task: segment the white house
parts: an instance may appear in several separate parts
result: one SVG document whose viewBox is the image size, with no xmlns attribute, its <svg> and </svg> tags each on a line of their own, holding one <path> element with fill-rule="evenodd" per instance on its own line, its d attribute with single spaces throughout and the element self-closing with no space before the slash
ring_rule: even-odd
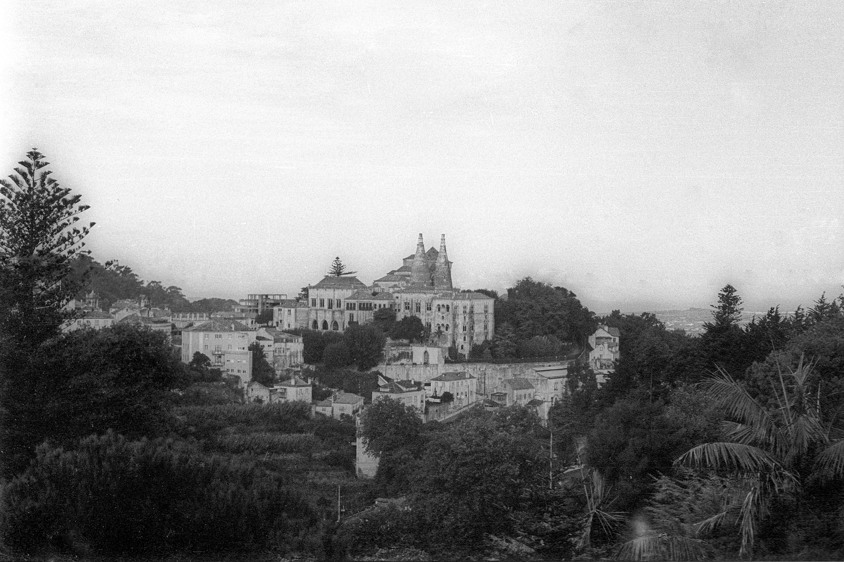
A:
<svg viewBox="0 0 844 562">
<path fill-rule="evenodd" d="M 589 364 L 592 369 L 598 376 L 598 382 L 602 384 L 605 375 L 612 372 L 614 367 L 614 362 L 620 358 L 620 333 L 618 328 L 601 325 L 593 334 L 588 337 L 588 343 L 590 347 L 589 358 Z"/>
<path fill-rule="evenodd" d="M 477 389 L 477 379 L 465 372 L 447 372 L 431 379 L 430 383 L 429 392 L 430 396 L 441 397 L 445 392 L 449 392 L 453 397 L 455 407 L 461 407 L 469 405 L 475 402 Z"/>
</svg>

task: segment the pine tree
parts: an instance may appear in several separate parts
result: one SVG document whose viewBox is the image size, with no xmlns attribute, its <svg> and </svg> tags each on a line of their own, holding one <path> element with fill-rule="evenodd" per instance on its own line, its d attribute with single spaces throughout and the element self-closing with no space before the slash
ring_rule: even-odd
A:
<svg viewBox="0 0 844 562">
<path fill-rule="evenodd" d="M 78 227 L 79 215 L 89 207 L 80 204 L 81 195 L 71 194 L 70 189 L 61 187 L 46 168 L 50 163 L 34 148 L 7 179 L 0 179 L 0 333 L 13 339 L 16 344 L 30 349 L 56 333 L 67 316 L 62 309 L 81 287 L 69 279 L 73 258 L 83 252 L 84 240 L 93 224 Z"/>
<path fill-rule="evenodd" d="M 350 275 L 353 275 L 357 272 L 351 271 L 347 271 L 345 266 L 342 262 L 338 256 L 334 260 L 328 272 L 328 275 L 338 277 Z"/>
<path fill-rule="evenodd" d="M 59 333 L 62 323 L 73 314 L 62 309 L 80 289 L 84 280 L 71 281 L 73 258 L 83 253 L 84 240 L 93 224 L 79 226 L 79 215 L 89 207 L 80 204 L 80 196 L 73 194 L 53 179 L 42 154 L 34 148 L 7 179 L 0 181 L 0 456 L 4 476 L 10 476 L 25 468 L 40 439 L 37 426 L 44 422 L 40 395 L 50 383 L 49 373 L 32 366 L 37 363 L 39 346 Z"/>
</svg>

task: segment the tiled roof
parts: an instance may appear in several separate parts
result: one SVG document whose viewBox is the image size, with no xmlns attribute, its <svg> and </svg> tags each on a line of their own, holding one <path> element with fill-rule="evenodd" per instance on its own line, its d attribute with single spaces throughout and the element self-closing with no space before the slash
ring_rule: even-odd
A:
<svg viewBox="0 0 844 562">
<path fill-rule="evenodd" d="M 332 287 L 349 288 L 366 288 L 366 285 L 355 277 L 349 276 L 326 276 L 312 288 L 328 288 Z"/>
<path fill-rule="evenodd" d="M 538 374 L 546 378 L 563 378 L 567 377 L 567 367 L 546 367 L 544 368 L 534 368 L 533 370 Z"/>
<path fill-rule="evenodd" d="M 520 378 L 515 378 L 502 381 L 504 384 L 510 386 L 514 390 L 533 390 L 534 388 L 532 384 L 526 379 Z"/>
<path fill-rule="evenodd" d="M 469 300 L 484 299 L 493 300 L 492 298 L 484 294 L 475 292 L 470 292 L 466 293 L 462 292 L 457 292 L 459 293 L 455 293 L 453 299 L 456 300 Z"/>
<path fill-rule="evenodd" d="M 411 273 L 411 267 L 409 266 L 402 265 L 401 267 L 389 273 L 393 274 L 406 273 Z M 414 256 L 411 256 L 411 260 L 412 258 Z"/>
<path fill-rule="evenodd" d="M 216 318 L 183 331 L 200 332 L 232 332 L 251 331 L 247 326 L 233 319 Z"/>
<path fill-rule="evenodd" d="M 116 323 L 121 324 L 127 324 L 151 326 L 155 325 L 159 326 L 170 325 L 170 321 L 166 319 L 144 317 L 137 313 L 134 313 L 126 316 Z"/>
<path fill-rule="evenodd" d="M 614 337 L 620 337 L 620 332 L 618 328 L 614 327 L 609 327 L 608 332 Z"/>
<path fill-rule="evenodd" d="M 346 296 L 346 300 L 366 300 L 372 298 L 372 292 L 368 289 L 358 289 L 347 297 Z"/>
<path fill-rule="evenodd" d="M 311 386 L 310 384 L 295 376 L 293 378 L 283 382 L 279 383 L 279 386 L 288 387 L 296 387 Z"/>
<path fill-rule="evenodd" d="M 333 406 L 331 401 L 326 399 L 326 400 L 315 401 L 315 406 L 317 407 L 325 407 L 329 408 Z"/>
<path fill-rule="evenodd" d="M 287 299 L 280 301 L 278 306 L 282 308 L 307 308 L 308 306 L 307 304 L 302 302 L 291 299 Z"/>
<path fill-rule="evenodd" d="M 401 282 L 406 280 L 406 276 L 397 275 L 393 273 L 389 273 L 381 278 L 375 280 L 375 282 Z"/>
<path fill-rule="evenodd" d="M 363 397 L 350 393 L 340 392 L 334 399 L 334 404 L 356 404 L 363 401 Z"/>
<path fill-rule="evenodd" d="M 474 379 L 475 378 L 465 372 L 448 372 L 438 376 L 431 379 L 433 381 L 438 381 L 445 382 Z"/>
</svg>

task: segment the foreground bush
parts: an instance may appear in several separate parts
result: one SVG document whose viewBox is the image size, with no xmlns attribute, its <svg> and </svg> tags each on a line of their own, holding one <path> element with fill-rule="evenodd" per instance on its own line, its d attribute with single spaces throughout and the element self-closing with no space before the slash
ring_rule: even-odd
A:
<svg viewBox="0 0 844 562">
<path fill-rule="evenodd" d="M 109 433 L 84 439 L 75 451 L 46 445 L 39 447 L 36 460 L 24 474 L 8 483 L 0 500 L 0 533 L 6 546 L 17 551 L 30 552 L 46 548 L 80 552 L 89 551 L 106 554 L 162 554 L 177 552 L 269 550 L 282 552 L 304 548 L 307 534 L 317 525 L 316 516 L 298 492 L 283 488 L 277 478 L 258 470 L 253 464 L 204 454 L 190 444 L 161 440 L 128 441 L 122 436 Z"/>
</svg>

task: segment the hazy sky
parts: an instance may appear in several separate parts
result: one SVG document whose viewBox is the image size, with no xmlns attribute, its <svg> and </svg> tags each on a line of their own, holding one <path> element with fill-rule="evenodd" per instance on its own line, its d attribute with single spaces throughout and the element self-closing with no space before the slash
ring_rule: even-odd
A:
<svg viewBox="0 0 844 562">
<path fill-rule="evenodd" d="M 142 277 L 180 286 L 187 296 L 241 297 L 254 292 L 295 292 L 319 280 L 337 255 L 367 283 L 400 265 L 422 231 L 429 247 L 446 234 L 455 283 L 465 288 L 507 288 L 524 275 L 569 288 L 595 311 L 702 306 L 714 303 L 719 287 L 732 282 L 749 307 L 809 304 L 824 291 L 838 296 L 844 275 L 844 2 L 572 2 L 244 2 L 40 2 L 7 2 L 2 18 L 0 171 L 4 177 L 32 145 L 45 152 L 60 183 L 82 194 L 97 225 L 87 241 L 97 260 L 118 259 Z"/>
</svg>

